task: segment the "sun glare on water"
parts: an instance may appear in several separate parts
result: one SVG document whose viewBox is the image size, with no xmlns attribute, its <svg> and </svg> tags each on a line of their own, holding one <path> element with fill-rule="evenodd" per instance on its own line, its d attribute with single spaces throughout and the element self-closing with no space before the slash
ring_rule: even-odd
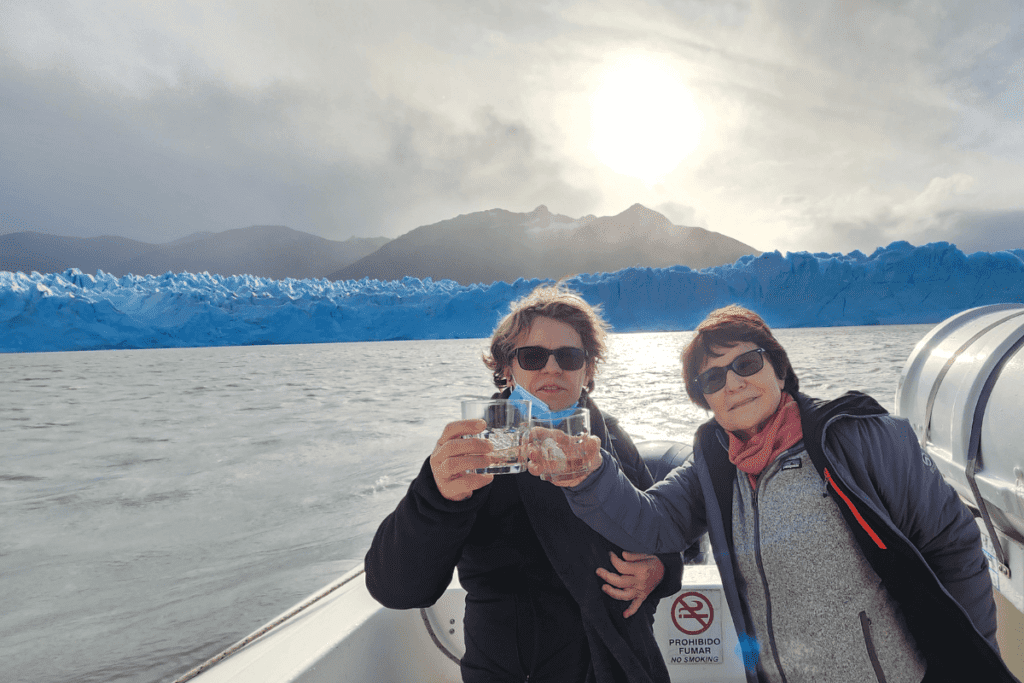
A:
<svg viewBox="0 0 1024 683">
<path fill-rule="evenodd" d="M 633 57 L 618 62 L 606 72 L 592 99 L 592 132 L 590 147 L 599 160 L 616 172 L 653 183 L 676 168 L 682 160 L 696 148 L 704 126 L 703 117 L 691 94 L 678 75 L 662 63 L 650 58 Z"/>
</svg>

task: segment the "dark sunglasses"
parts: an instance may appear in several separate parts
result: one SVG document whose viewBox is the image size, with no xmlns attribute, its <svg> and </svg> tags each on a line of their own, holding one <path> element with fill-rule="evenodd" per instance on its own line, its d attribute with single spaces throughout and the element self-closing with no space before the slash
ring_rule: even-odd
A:
<svg viewBox="0 0 1024 683">
<path fill-rule="evenodd" d="M 514 353 L 522 370 L 533 371 L 540 370 L 546 366 L 549 356 L 554 355 L 558 366 L 564 371 L 575 371 L 581 369 L 586 362 L 587 354 L 583 349 L 572 347 L 563 347 L 551 350 L 540 346 L 519 347 Z"/>
<path fill-rule="evenodd" d="M 694 385 L 705 395 L 713 394 L 721 390 L 726 384 L 728 370 L 731 370 L 741 377 L 751 376 L 761 371 L 764 366 L 764 348 L 757 348 L 738 356 L 726 366 L 710 368 L 696 377 L 693 381 Z"/>
</svg>

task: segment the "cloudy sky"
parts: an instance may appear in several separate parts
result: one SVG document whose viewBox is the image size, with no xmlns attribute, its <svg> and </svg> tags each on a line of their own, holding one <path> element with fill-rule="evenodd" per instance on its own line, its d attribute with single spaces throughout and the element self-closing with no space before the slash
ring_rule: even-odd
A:
<svg viewBox="0 0 1024 683">
<path fill-rule="evenodd" d="M 572 216 L 617 214 L 637 202 L 660 211 L 677 224 L 705 226 L 764 250 L 869 251 L 901 238 L 911 242 L 952 241 L 968 251 L 1024 247 L 1024 11 L 1017 0 L 852 0 L 801 2 L 782 0 L 544 0 L 315 0 L 4 0 L 0 5 L 0 233 L 27 230 L 81 236 L 112 234 L 161 243 L 198 231 L 219 231 L 256 224 L 280 224 L 333 239 L 355 236 L 397 236 L 421 225 L 496 207 L 524 213 L 539 205 Z"/>
</svg>

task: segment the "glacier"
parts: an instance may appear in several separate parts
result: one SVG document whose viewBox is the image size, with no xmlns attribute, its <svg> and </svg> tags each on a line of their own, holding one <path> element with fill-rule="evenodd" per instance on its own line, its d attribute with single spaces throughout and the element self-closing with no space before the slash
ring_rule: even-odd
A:
<svg viewBox="0 0 1024 683">
<path fill-rule="evenodd" d="M 397 281 L 308 279 L 304 280 L 184 273 L 117 277 L 98 271 L 94 276 L 74 269 L 52 274 L 0 272 L 0 352 L 29 352 L 488 337 L 511 303 L 548 279 L 463 286 L 448 280 L 405 278 Z M 964 254 L 952 244 L 941 242 L 918 246 L 896 241 L 868 256 L 857 250 L 848 254 L 772 252 L 742 257 L 733 264 L 695 271 L 683 265 L 669 268 L 629 268 L 615 272 L 579 275 L 564 281 L 592 304 L 599 304 L 615 332 L 692 330 L 711 310 L 734 302 L 749 307 L 776 328 L 938 322 L 957 312 L 980 305 L 1004 302 L 1024 303 L 1024 250 Z"/>
</svg>

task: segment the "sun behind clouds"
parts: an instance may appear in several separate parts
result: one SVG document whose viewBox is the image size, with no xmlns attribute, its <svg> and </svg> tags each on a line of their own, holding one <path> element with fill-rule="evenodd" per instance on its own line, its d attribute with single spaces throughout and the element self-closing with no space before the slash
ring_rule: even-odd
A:
<svg viewBox="0 0 1024 683">
<path fill-rule="evenodd" d="M 605 73 L 599 86 L 592 97 L 592 130 L 590 148 L 600 161 L 616 172 L 653 183 L 676 168 L 680 162 L 696 148 L 704 127 L 703 117 L 690 92 L 677 74 L 661 62 L 649 57 L 632 56 L 618 61 Z"/>
</svg>

